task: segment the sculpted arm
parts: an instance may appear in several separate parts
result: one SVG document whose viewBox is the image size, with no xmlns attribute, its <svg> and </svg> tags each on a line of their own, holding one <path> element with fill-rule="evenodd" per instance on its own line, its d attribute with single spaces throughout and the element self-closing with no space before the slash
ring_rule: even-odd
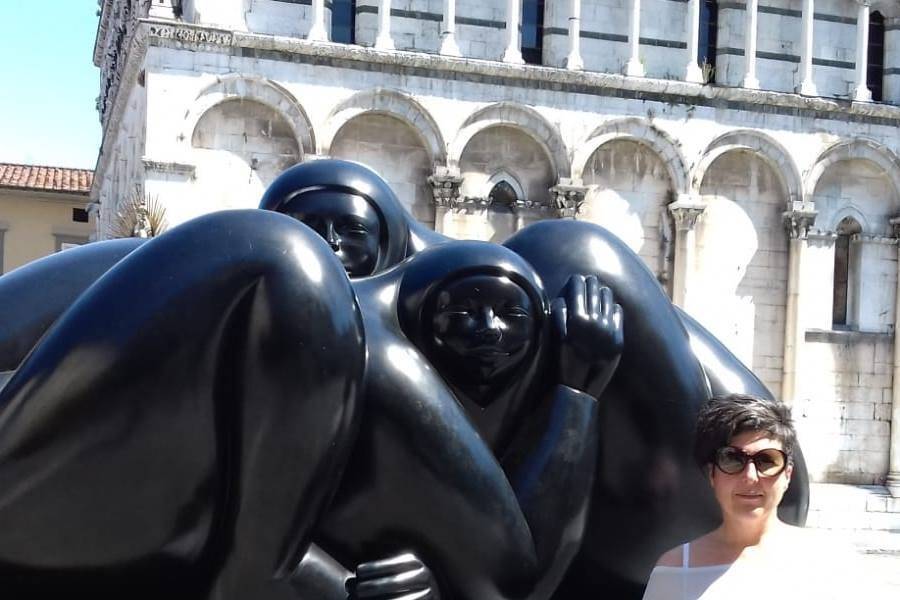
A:
<svg viewBox="0 0 900 600">
<path fill-rule="evenodd" d="M 118 262 L 143 243 L 144 239 L 130 238 L 92 243 L 48 256 L 10 272 L 0 278 L 0 304 L 4 309 L 4 317 L 0 322 L 0 372 L 15 370 L 41 337 L 63 312 L 69 308 L 86 289 Z"/>
<path fill-rule="evenodd" d="M 616 368 L 622 348 L 622 315 L 608 288 L 601 288 L 596 278 L 575 276 L 568 283 L 561 297 L 554 301 L 552 309 L 554 332 L 553 354 L 557 357 L 557 383 L 526 429 L 521 433 L 503 462 L 531 531 L 535 547 L 539 577 L 534 597 L 549 597 L 580 546 L 595 472 L 599 437 L 596 399 L 602 392 Z"/>
</svg>

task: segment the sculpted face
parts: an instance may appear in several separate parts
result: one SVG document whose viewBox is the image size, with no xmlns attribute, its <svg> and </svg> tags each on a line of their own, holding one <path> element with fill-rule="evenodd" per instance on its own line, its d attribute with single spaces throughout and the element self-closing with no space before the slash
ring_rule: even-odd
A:
<svg viewBox="0 0 900 600">
<path fill-rule="evenodd" d="M 506 277 L 485 275 L 473 275 L 451 281 L 436 292 L 432 322 L 434 347 L 439 360 L 453 366 L 453 371 L 468 379 L 472 383 L 485 383 L 496 377 L 512 372 L 522 361 L 534 343 L 535 333 L 535 308 L 528 294 L 520 287 Z"/>
<path fill-rule="evenodd" d="M 381 235 L 381 227 L 379 217 L 373 207 L 364 199 L 355 195 L 332 191 L 324 190 L 303 194 L 301 200 L 291 202 L 286 208 L 285 212 L 310 227 L 326 240 L 341 261 L 350 278 L 370 275 L 374 272 L 379 256 L 379 247 Z"/>
</svg>

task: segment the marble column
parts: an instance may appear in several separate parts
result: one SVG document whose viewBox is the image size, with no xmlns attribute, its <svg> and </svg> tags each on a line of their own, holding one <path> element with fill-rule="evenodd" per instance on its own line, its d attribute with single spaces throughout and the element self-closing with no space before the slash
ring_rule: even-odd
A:
<svg viewBox="0 0 900 600">
<path fill-rule="evenodd" d="M 872 95 L 867 83 L 870 4 L 869 0 L 858 0 L 859 4 L 857 22 L 856 51 L 856 65 L 855 78 L 856 86 L 854 92 L 854 101 L 861 102 L 872 102 Z"/>
<path fill-rule="evenodd" d="M 435 232 L 445 233 L 446 214 L 460 203 L 460 187 L 463 179 L 457 170 L 440 167 L 432 175 L 427 178 L 432 187 L 435 210 Z"/>
<path fill-rule="evenodd" d="M 461 56 L 461 52 L 455 38 L 455 19 L 456 0 L 444 0 L 444 8 L 442 25 L 440 54 L 448 56 Z"/>
<path fill-rule="evenodd" d="M 703 75 L 698 63 L 700 15 L 700 2 L 703 0 L 689 0 L 688 7 L 688 36 L 687 47 L 688 59 L 685 78 L 686 81 L 696 83 L 703 83 Z"/>
<path fill-rule="evenodd" d="M 581 0 L 571 0 L 571 8 L 569 20 L 569 53 L 566 62 L 566 68 L 570 70 L 582 70 L 584 66 L 582 57 L 580 51 L 580 28 Z"/>
<path fill-rule="evenodd" d="M 312 41 L 329 41 L 330 37 L 328 32 L 325 27 L 324 0 L 312 0 L 311 4 L 312 22 L 312 26 L 306 38 Z"/>
<path fill-rule="evenodd" d="M 632 4 L 629 21 L 629 35 L 630 57 L 626 65 L 625 73 L 627 76 L 642 77 L 645 75 L 645 70 L 640 58 L 640 22 L 641 0 L 632 0 Z"/>
<path fill-rule="evenodd" d="M 756 60 L 757 38 L 758 14 L 758 0 L 747 0 L 745 14 L 745 46 L 744 50 L 745 62 L 745 72 L 742 87 L 750 89 L 759 89 L 760 85 L 759 81 L 756 75 Z"/>
<path fill-rule="evenodd" d="M 814 223 L 817 213 L 810 204 L 795 201 L 792 209 L 783 213 L 783 219 L 789 235 L 789 254 L 788 279 L 782 389 L 781 399 L 790 406 L 796 399 L 798 371 L 798 352 L 804 343 L 806 326 L 800 307 L 801 299 L 806 295 L 802 292 L 809 287 L 805 256 L 808 249 L 807 237 L 810 229 Z"/>
<path fill-rule="evenodd" d="M 696 225 L 705 210 L 705 206 L 699 197 L 684 194 L 666 207 L 674 219 L 676 232 L 672 292 L 672 302 L 687 311 L 695 262 L 696 252 Z"/>
<path fill-rule="evenodd" d="M 898 273 L 895 300 L 893 362 L 892 401 L 888 473 L 885 484 L 893 498 L 900 498 L 900 340 L 898 336 L 900 320 L 900 244 L 898 244 Z M 893 230 L 894 237 L 900 239 L 900 217 L 895 217 L 890 220 Z"/>
<path fill-rule="evenodd" d="M 814 96 L 818 95 L 817 89 L 813 77 L 813 68 L 812 61 L 813 57 L 814 17 L 814 0 L 802 0 L 801 53 L 801 62 L 800 69 L 801 83 L 797 90 L 802 95 Z"/>
<path fill-rule="evenodd" d="M 380 0 L 379 4 L 378 15 L 379 19 L 378 24 L 378 29 L 375 44 L 375 48 L 385 50 L 393 50 L 395 47 L 390 31 L 391 7 L 391 0 Z"/>
<path fill-rule="evenodd" d="M 556 218 L 567 219 L 576 219 L 578 214 L 585 199 L 588 188 L 579 181 L 565 178 L 561 178 L 558 183 L 549 190 L 554 201 L 555 206 Z"/>
<path fill-rule="evenodd" d="M 520 34 L 519 30 L 521 13 L 521 0 L 508 0 L 507 5 L 507 15 L 506 26 L 507 46 L 503 58 L 503 62 L 515 64 L 524 64 L 524 60 L 521 53 Z"/>
</svg>

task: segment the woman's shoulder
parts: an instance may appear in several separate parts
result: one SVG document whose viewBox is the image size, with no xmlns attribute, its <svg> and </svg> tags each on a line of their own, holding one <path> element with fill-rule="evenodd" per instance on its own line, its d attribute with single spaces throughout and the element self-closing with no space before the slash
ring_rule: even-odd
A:
<svg viewBox="0 0 900 600">
<path fill-rule="evenodd" d="M 673 548 L 672 548 L 661 555 L 656 564 L 657 567 L 681 567 L 683 564 L 683 544 L 681 544 Z"/>
</svg>

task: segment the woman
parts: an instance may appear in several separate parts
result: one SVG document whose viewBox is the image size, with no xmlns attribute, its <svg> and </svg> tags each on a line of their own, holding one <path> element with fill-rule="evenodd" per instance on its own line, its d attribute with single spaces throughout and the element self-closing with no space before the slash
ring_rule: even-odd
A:
<svg viewBox="0 0 900 600">
<path fill-rule="evenodd" d="M 848 574 L 853 555 L 835 548 L 816 534 L 784 523 L 778 517 L 777 508 L 791 479 L 796 436 L 788 407 L 775 400 L 740 394 L 733 394 L 709 400 L 699 411 L 693 458 L 705 471 L 722 515 L 722 524 L 711 532 L 667 552 L 659 560 L 650 577 L 643 600 L 732 600 L 759 596 L 759 584 L 765 581 L 767 598 L 846 598 L 847 594 L 830 575 Z"/>
</svg>

